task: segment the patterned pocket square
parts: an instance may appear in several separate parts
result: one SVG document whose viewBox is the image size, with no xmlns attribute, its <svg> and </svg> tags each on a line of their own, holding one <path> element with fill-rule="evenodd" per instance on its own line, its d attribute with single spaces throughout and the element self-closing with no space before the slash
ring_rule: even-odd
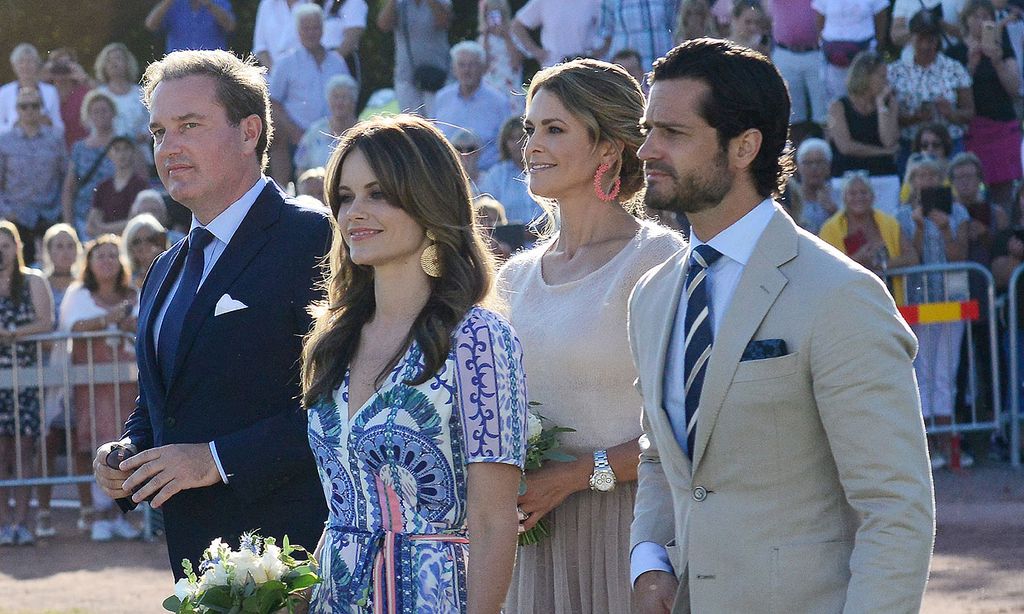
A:
<svg viewBox="0 0 1024 614">
<path fill-rule="evenodd" d="M 754 340 L 748 343 L 744 351 L 740 360 L 741 362 L 746 361 L 758 360 L 781 357 L 788 354 L 786 343 L 783 339 L 768 339 L 764 340 Z"/>
</svg>

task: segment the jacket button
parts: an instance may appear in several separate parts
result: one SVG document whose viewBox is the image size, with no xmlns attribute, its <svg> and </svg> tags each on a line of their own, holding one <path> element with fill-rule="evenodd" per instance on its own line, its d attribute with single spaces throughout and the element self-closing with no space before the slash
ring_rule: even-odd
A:
<svg viewBox="0 0 1024 614">
<path fill-rule="evenodd" d="M 695 501 L 700 502 L 706 499 L 707 495 L 707 491 L 703 486 L 698 486 L 693 489 L 692 497 Z"/>
<path fill-rule="evenodd" d="M 171 428 L 175 427 L 176 423 L 176 419 L 173 417 L 167 417 L 165 420 L 165 425 L 167 428 Z"/>
</svg>

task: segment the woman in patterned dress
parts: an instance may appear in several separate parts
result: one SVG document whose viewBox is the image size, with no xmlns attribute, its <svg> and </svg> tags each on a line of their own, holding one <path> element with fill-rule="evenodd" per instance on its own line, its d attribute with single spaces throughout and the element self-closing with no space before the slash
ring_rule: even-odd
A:
<svg viewBox="0 0 1024 614">
<path fill-rule="evenodd" d="M 53 323 L 53 299 L 48 283 L 41 273 L 25 266 L 21 239 L 17 229 L 10 221 L 2 220 L 0 224 L 0 369 L 14 369 L 12 376 L 17 378 L 17 389 L 0 388 L 0 481 L 33 476 L 37 468 L 34 450 L 41 431 L 41 417 L 39 391 L 35 378 L 38 350 L 36 343 L 16 343 L 17 338 L 51 331 Z M 34 542 L 34 537 L 28 527 L 30 486 L 0 488 L 0 545 L 27 545 Z M 16 502 L 12 511 L 7 504 L 11 496 Z"/>
<path fill-rule="evenodd" d="M 325 193 L 336 222 L 326 301 L 319 306 L 316 323 L 304 350 L 304 401 L 309 410 L 309 437 L 331 513 L 316 552 L 324 581 L 312 592 L 310 610 L 327 613 L 498 613 L 510 582 L 516 547 L 517 525 L 516 499 L 525 453 L 526 394 L 520 343 L 504 318 L 481 306 L 492 288 L 492 264 L 474 224 L 468 181 L 454 149 L 432 125 L 410 115 L 359 123 L 344 136 L 328 164 Z"/>
</svg>

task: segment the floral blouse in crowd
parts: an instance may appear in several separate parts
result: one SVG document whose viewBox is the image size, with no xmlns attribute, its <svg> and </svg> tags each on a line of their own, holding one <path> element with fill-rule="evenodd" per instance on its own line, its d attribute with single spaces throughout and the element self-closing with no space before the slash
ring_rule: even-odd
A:
<svg viewBox="0 0 1024 614">
<path fill-rule="evenodd" d="M 929 66 L 920 66 L 911 58 L 904 58 L 889 65 L 888 72 L 889 82 L 899 104 L 901 115 L 912 115 L 918 112 L 923 103 L 933 102 L 942 97 L 955 106 L 957 101 L 957 89 L 970 88 L 972 84 L 971 78 L 964 66 L 940 52 Z M 963 138 L 964 128 L 957 124 L 951 124 L 936 113 L 936 120 L 946 125 L 953 139 Z M 912 139 L 917 126 L 909 125 L 901 129 L 901 138 L 908 140 Z"/>
</svg>

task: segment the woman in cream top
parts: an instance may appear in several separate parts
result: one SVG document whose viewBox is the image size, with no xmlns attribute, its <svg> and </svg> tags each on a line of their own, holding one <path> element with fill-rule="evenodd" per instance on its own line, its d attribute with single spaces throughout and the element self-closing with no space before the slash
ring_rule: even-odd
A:
<svg viewBox="0 0 1024 614">
<path fill-rule="evenodd" d="M 521 339 L 531 401 L 541 405 L 534 410 L 556 425 L 576 429 L 559 437 L 564 450 L 576 458 L 570 462 L 552 462 L 526 474 L 526 491 L 518 500 L 526 530 L 544 517 L 550 534 L 537 544 L 520 547 L 506 611 L 522 614 L 629 613 L 629 532 L 635 495 L 641 398 L 632 385 L 636 374 L 631 362 L 626 325 L 627 299 L 634 284 L 643 274 L 683 247 L 683 240 L 672 231 L 635 216 L 642 208 L 643 169 L 635 153 L 643 140 L 638 127 L 644 100 L 637 82 L 618 67 L 594 60 L 576 60 L 543 70 L 533 79 L 527 96 L 525 156 L 531 193 L 557 205 L 561 223 L 560 231 L 531 250 L 513 257 L 499 273 L 499 285 L 508 306 L 508 314 Z"/>
</svg>

